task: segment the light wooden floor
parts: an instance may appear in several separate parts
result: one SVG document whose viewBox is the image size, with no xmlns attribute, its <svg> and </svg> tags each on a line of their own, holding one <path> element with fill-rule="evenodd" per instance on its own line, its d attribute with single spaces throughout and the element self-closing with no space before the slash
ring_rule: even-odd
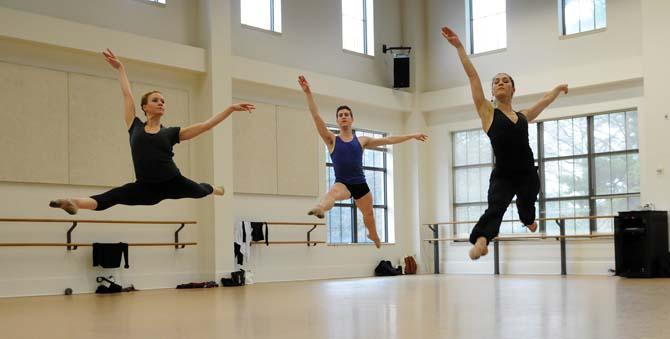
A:
<svg viewBox="0 0 670 339">
<path fill-rule="evenodd" d="M 200 290 L 158 290 L 110 295 L 83 295 L 0 299 L 0 338 L 116 338 L 283 338 L 294 339 L 311 338 L 505 338 L 523 339 L 540 338 L 670 338 L 670 279 L 636 280 L 613 277 L 551 276 L 483 276 L 425 275 L 417 276 L 258 284 L 237 288 L 223 288 Z"/>
</svg>

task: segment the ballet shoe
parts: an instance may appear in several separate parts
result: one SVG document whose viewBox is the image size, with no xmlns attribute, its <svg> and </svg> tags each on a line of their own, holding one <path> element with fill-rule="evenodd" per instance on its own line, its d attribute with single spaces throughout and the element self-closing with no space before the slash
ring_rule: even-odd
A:
<svg viewBox="0 0 670 339">
<path fill-rule="evenodd" d="M 77 214 L 78 210 L 78 208 L 76 204 L 70 199 L 58 199 L 50 201 L 49 206 L 53 208 L 60 208 L 67 212 L 68 214 L 73 215 Z"/>
</svg>

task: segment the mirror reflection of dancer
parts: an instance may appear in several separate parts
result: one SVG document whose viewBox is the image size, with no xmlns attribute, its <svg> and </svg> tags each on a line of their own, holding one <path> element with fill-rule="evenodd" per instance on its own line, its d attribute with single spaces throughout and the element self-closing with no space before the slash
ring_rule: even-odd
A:
<svg viewBox="0 0 670 339">
<path fill-rule="evenodd" d="M 173 160 L 173 146 L 179 142 L 192 139 L 214 127 L 236 111 L 251 111 L 256 108 L 248 103 L 235 104 L 205 121 L 185 128 L 175 127 L 163 127 L 160 121 L 165 112 L 165 99 L 159 91 L 150 91 L 141 97 L 141 108 L 147 119 L 143 123 L 136 115 L 135 103 L 123 64 L 108 48 L 103 54 L 107 62 L 118 72 L 118 76 L 124 98 L 125 123 L 128 130 L 132 157 L 136 178 L 136 182 L 126 184 L 103 193 L 89 197 L 56 199 L 50 202 L 50 207 L 63 209 L 70 214 L 76 214 L 80 208 L 101 211 L 118 204 L 129 205 L 154 205 L 165 199 L 201 198 L 211 194 L 224 195 L 223 186 L 214 187 L 206 183 L 197 183 L 181 175 L 179 170 Z"/>
<path fill-rule="evenodd" d="M 382 245 L 378 235 L 375 222 L 373 206 L 373 198 L 364 175 L 362 162 L 364 149 L 399 143 L 414 139 L 426 142 L 428 136 L 420 133 L 396 136 L 389 136 L 382 138 L 374 138 L 363 136 L 357 137 L 352 128 L 354 119 L 352 110 L 347 106 L 339 106 L 336 111 L 336 121 L 340 131 L 338 136 L 329 131 L 319 113 L 308 83 L 304 77 L 300 76 L 298 80 L 300 85 L 306 96 L 311 115 L 319 134 L 328 148 L 332 161 L 336 179 L 334 184 L 329 191 L 308 214 L 324 219 L 324 213 L 333 208 L 335 201 L 345 200 L 353 197 L 357 208 L 361 211 L 368 233 L 367 237 L 374 242 L 377 249 Z"/>
<path fill-rule="evenodd" d="M 476 70 L 469 59 L 459 38 L 449 27 L 442 27 L 442 34 L 456 49 L 470 83 L 472 97 L 484 131 L 489 137 L 496 161 L 494 168 L 491 174 L 488 195 L 488 207 L 473 229 L 469 241 L 474 245 L 469 252 L 470 258 L 474 260 L 488 253 L 487 243 L 498 235 L 504 213 L 515 195 L 520 220 L 532 233 L 538 229 L 535 219 L 535 204 L 540 187 L 540 183 L 528 137 L 528 123 L 536 119 L 541 112 L 558 97 L 561 92 L 568 93 L 568 85 L 562 84 L 549 91 L 536 103 L 529 108 L 518 111 L 512 110 L 512 99 L 515 89 L 514 79 L 506 73 L 499 73 L 493 78 L 492 87 L 493 102 L 489 102 L 485 98 L 480 80 Z"/>
</svg>

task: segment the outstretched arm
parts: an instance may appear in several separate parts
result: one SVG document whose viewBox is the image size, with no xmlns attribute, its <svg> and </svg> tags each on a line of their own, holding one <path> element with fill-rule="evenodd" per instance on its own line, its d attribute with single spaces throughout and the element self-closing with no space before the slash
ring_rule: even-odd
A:
<svg viewBox="0 0 670 339">
<path fill-rule="evenodd" d="M 335 135 L 329 131 L 325 123 L 321 117 L 311 92 L 310 86 L 305 77 L 301 75 L 298 79 L 299 84 L 306 96 L 306 97 L 311 115 L 317 130 L 324 142 L 329 148 L 334 144 L 335 140 Z"/>
<path fill-rule="evenodd" d="M 442 27 L 442 34 L 452 46 L 454 46 L 457 50 L 459 57 L 470 83 L 472 98 L 479 116 L 485 129 L 489 127 L 492 121 L 494 108 L 492 104 L 485 98 L 479 76 L 475 68 L 469 58 L 458 36 L 447 26 Z"/>
<path fill-rule="evenodd" d="M 232 105 L 225 110 L 213 116 L 206 120 L 206 121 L 189 126 L 180 130 L 179 137 L 180 141 L 188 140 L 194 138 L 203 133 L 211 129 L 217 125 L 224 120 L 234 112 L 237 111 L 248 111 L 250 114 L 255 107 L 253 104 L 245 103 L 241 103 Z"/>
<path fill-rule="evenodd" d="M 134 100 L 128 78 L 124 67 L 120 60 L 118 59 L 110 49 L 107 49 L 102 52 L 106 60 L 114 69 L 118 71 L 118 77 L 124 99 L 124 118 L 127 128 L 129 129 L 136 115 L 136 110 Z"/>
<path fill-rule="evenodd" d="M 400 143 L 404 142 L 408 140 L 415 139 L 423 142 L 427 140 L 428 136 L 422 133 L 417 133 L 413 134 L 394 136 L 389 136 L 381 138 L 359 137 L 359 141 L 363 148 L 374 148 L 380 146 Z"/>
<path fill-rule="evenodd" d="M 539 101 L 529 108 L 520 111 L 527 117 L 528 122 L 531 122 L 536 119 L 539 114 L 559 96 L 561 92 L 568 93 L 568 84 L 562 84 L 557 86 L 549 92 L 545 93 L 543 97 Z"/>
</svg>

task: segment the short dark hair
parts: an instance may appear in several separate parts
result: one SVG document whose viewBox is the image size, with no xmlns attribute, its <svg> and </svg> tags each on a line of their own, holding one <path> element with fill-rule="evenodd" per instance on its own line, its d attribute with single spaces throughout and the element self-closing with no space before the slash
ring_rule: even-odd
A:
<svg viewBox="0 0 670 339">
<path fill-rule="evenodd" d="M 353 113 L 349 106 L 344 105 L 340 105 L 336 110 L 336 119 L 337 121 L 339 111 L 343 109 L 347 109 L 350 113 L 350 114 L 353 119 Z"/>
<path fill-rule="evenodd" d="M 505 73 L 497 73 L 496 76 L 499 74 L 503 74 L 509 78 L 512 84 L 513 89 L 515 89 L 515 84 L 513 79 L 509 74 Z M 494 84 L 493 83 L 494 82 L 496 77 L 494 76 L 492 80 L 492 81 L 492 88 Z"/>
</svg>

